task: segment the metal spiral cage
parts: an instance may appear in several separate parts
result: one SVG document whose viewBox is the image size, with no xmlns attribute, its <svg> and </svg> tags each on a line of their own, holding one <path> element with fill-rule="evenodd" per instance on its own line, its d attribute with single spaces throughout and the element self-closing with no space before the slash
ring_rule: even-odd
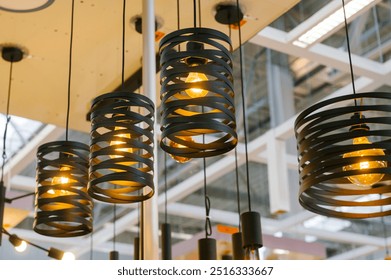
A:
<svg viewBox="0 0 391 280">
<path fill-rule="evenodd" d="M 173 32 L 164 37 L 160 42 L 161 68 L 161 77 L 160 75 L 162 109 L 161 114 L 162 118 L 161 127 L 162 132 L 160 145 L 163 150 L 171 155 L 178 156 L 182 158 L 197 158 L 217 156 L 232 150 L 237 145 L 236 122 L 235 117 L 231 46 L 230 38 L 223 33 L 212 29 L 204 28 L 188 28 Z M 186 81 L 190 73 L 204 74 L 205 79 L 192 82 Z M 203 91 L 202 95 L 194 97 L 189 94 L 191 90 Z"/>
<path fill-rule="evenodd" d="M 316 104 L 305 110 L 297 117 L 295 124 L 298 154 L 300 183 L 299 202 L 306 209 L 325 216 L 343 218 L 367 218 L 391 215 L 391 180 L 391 94 L 383 92 L 366 92 L 368 93 L 352 94 L 330 99 Z M 371 181 L 367 184 L 363 184 L 365 180 Z"/>
<path fill-rule="evenodd" d="M 153 151 L 154 105 L 150 99 L 140 94 L 125 92 L 114 92 L 99 96 L 93 102 L 91 112 L 90 171 L 90 180 L 88 191 L 91 197 L 104 202 L 115 203 L 130 203 L 143 201 L 152 197 L 154 193 L 153 170 L 153 161 L 154 155 Z"/>
<path fill-rule="evenodd" d="M 93 206 L 93 202 L 87 193 L 88 175 L 88 164 L 89 146 L 82 143 L 70 141 L 57 141 L 47 143 L 40 146 L 37 151 L 37 170 L 36 174 L 37 186 L 35 200 L 35 218 L 33 227 L 35 232 L 43 235 L 55 237 L 71 237 L 80 236 L 91 233 L 93 225 L 92 210 Z"/>
</svg>

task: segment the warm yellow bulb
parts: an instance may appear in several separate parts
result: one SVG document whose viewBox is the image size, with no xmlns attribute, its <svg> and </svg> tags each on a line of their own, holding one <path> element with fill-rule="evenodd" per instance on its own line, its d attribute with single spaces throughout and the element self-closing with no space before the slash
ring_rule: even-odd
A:
<svg viewBox="0 0 391 280">
<path fill-rule="evenodd" d="M 188 76 L 185 81 L 187 83 L 192 83 L 206 81 L 208 80 L 205 74 L 196 72 L 190 72 Z M 190 97 L 195 98 L 203 97 L 207 95 L 208 91 L 203 89 L 194 87 L 186 90 L 185 91 Z"/>
<path fill-rule="evenodd" d="M 65 252 L 62 257 L 61 260 L 75 260 L 75 255 L 71 252 Z"/>
<path fill-rule="evenodd" d="M 174 155 L 170 154 L 171 157 L 176 161 L 180 163 L 184 163 L 190 161 L 191 159 L 191 158 L 179 156 Z M 187 146 L 171 141 L 170 142 L 170 147 L 177 148 L 187 148 Z M 187 142 L 194 143 L 194 141 L 192 137 L 190 136 L 179 136 L 177 137 Z"/>
<path fill-rule="evenodd" d="M 125 140 L 127 139 L 130 139 L 131 137 L 130 133 L 120 133 L 115 136 L 121 138 Z M 115 148 L 116 151 L 131 153 L 133 153 L 133 149 L 129 147 L 125 147 L 127 148 Z M 119 140 L 115 140 L 110 142 L 110 146 L 114 146 L 124 144 L 127 142 Z M 119 158 L 123 156 L 118 155 L 112 155 L 109 157 L 114 158 Z M 114 130 L 116 131 L 124 129 L 121 127 L 115 127 Z"/>
<path fill-rule="evenodd" d="M 68 178 L 70 177 L 62 176 L 56 176 L 52 178 L 51 185 L 62 185 L 71 183 L 75 182 L 75 180 Z M 64 190 L 58 190 L 50 189 L 46 192 L 52 195 L 68 195 L 69 193 L 68 191 Z M 62 166 L 59 171 L 68 171 L 72 170 L 68 167 L 66 166 Z"/>
<path fill-rule="evenodd" d="M 19 245 L 14 247 L 17 252 L 24 252 L 26 250 L 27 246 L 27 245 L 26 241 L 22 240 Z"/>
<path fill-rule="evenodd" d="M 53 177 L 52 181 L 52 185 L 63 184 L 67 184 L 71 181 L 68 177 L 62 176 L 56 176 L 54 177 Z M 61 166 L 60 171 L 68 171 L 71 169 L 68 167 L 62 167 Z"/>
<path fill-rule="evenodd" d="M 352 183 L 362 187 L 370 187 L 374 184 L 378 182 L 383 178 L 384 174 L 378 173 L 369 173 L 365 174 L 350 176 L 347 177 Z M 382 168 L 387 166 L 386 161 L 359 161 L 361 162 L 348 165 L 343 167 L 343 171 L 360 170 L 370 169 L 375 168 Z M 386 155 L 382 149 L 363 149 L 365 150 L 360 150 L 347 153 L 343 154 L 343 158 L 356 157 L 375 156 L 379 156 Z M 372 143 L 365 137 L 358 137 L 353 139 L 353 145 L 368 144 Z"/>
</svg>

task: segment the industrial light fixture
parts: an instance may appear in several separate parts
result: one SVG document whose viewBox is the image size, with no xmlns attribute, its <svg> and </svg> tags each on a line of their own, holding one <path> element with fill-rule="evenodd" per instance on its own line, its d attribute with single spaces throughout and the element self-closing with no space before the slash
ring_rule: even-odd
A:
<svg viewBox="0 0 391 280">
<path fill-rule="evenodd" d="M 385 92 L 378 92 L 356 93 L 346 16 L 344 12 L 345 28 L 346 34 L 353 94 L 338 97 L 320 102 L 303 111 L 297 118 L 295 122 L 295 131 L 297 142 L 299 166 L 300 186 L 299 202 L 306 209 L 322 215 L 341 218 L 367 218 L 391 215 L 391 199 L 387 196 L 380 197 L 379 195 L 391 192 L 390 177 L 391 169 L 389 165 L 391 148 L 389 132 L 390 128 L 389 116 L 391 112 L 390 103 L 390 94 Z M 343 11 L 345 12 L 345 2 L 342 0 Z M 380 206 L 385 206 L 384 211 L 379 211 Z"/>
<path fill-rule="evenodd" d="M 191 28 L 179 29 L 167 35 L 160 42 L 159 48 L 161 71 L 160 77 L 162 109 L 161 114 L 162 118 L 161 127 L 162 132 L 160 143 L 161 148 L 179 162 L 186 162 L 193 158 L 199 158 L 217 156 L 232 150 L 237 143 L 232 65 L 231 40 L 222 32 L 208 28 L 197 27 L 196 10 L 194 10 L 194 26 Z M 194 9 L 196 5 L 194 0 Z"/>
<path fill-rule="evenodd" d="M 243 124 L 244 136 L 245 156 L 246 178 L 247 189 L 248 211 L 244 212 L 240 215 L 241 235 L 239 234 L 233 237 L 235 242 L 234 246 L 238 246 L 240 243 L 238 239 L 241 236 L 241 243 L 244 253 L 243 259 L 248 260 L 259 260 L 260 258 L 259 249 L 263 246 L 260 216 L 259 212 L 252 211 L 250 187 L 249 165 L 248 154 L 248 142 L 246 114 L 246 107 L 244 87 L 244 73 L 243 56 L 242 45 L 241 26 L 240 21 L 243 16 L 240 6 L 239 0 L 236 0 L 236 6 L 227 8 L 225 12 L 229 15 L 228 21 L 233 20 L 235 25 L 238 27 L 239 45 L 240 71 L 241 93 L 241 97 L 243 105 Z M 230 27 L 233 24 L 228 23 Z M 222 23 L 224 23 L 223 19 Z"/>
<path fill-rule="evenodd" d="M 49 257 L 59 260 L 73 260 L 75 259 L 75 255 L 71 252 L 65 252 L 61 250 L 51 247 L 48 249 L 24 239 L 21 238 L 15 234 L 10 234 L 12 233 L 8 232 L 3 226 L 1 232 L 9 236 L 9 240 L 11 244 L 15 247 L 15 250 L 19 252 L 23 252 L 27 247 L 27 245 L 30 245 L 34 247 L 43 251 L 47 252 Z"/>
<path fill-rule="evenodd" d="M 24 252 L 26 250 L 27 246 L 27 245 L 26 241 L 23 240 L 18 237 L 17 235 L 13 234 L 9 236 L 9 240 L 11 244 L 12 244 L 17 252 Z"/>
<path fill-rule="evenodd" d="M 88 173 L 88 164 L 89 148 L 86 144 L 74 141 L 69 141 L 69 126 L 71 90 L 72 51 L 73 41 L 74 9 L 74 0 L 72 0 L 71 9 L 69 65 L 68 86 L 66 120 L 66 130 L 65 141 L 57 141 L 46 143 L 38 147 L 37 154 L 37 165 L 36 178 L 37 184 L 35 206 L 35 217 L 33 227 L 34 231 L 43 235 L 55 237 L 72 237 L 85 235 L 92 231 L 92 211 L 93 203 L 91 198 L 87 195 Z"/>
<path fill-rule="evenodd" d="M 317 24 L 306 32 L 291 43 L 299 47 L 305 48 L 317 42 L 323 38 L 333 30 L 344 24 L 344 12 L 342 8 L 340 8 Z M 365 8 L 372 4 L 380 1 L 372 0 L 351 0 L 345 7 L 345 11 L 347 20 L 352 19 L 361 11 Z"/>
<path fill-rule="evenodd" d="M 228 26 L 229 34 L 230 39 L 231 37 L 231 27 L 239 27 L 240 23 L 243 18 L 243 13 L 239 6 L 239 10 L 237 6 L 231 3 L 219 3 L 216 7 L 215 19 L 217 22 Z M 244 251 L 242 243 L 242 236 L 240 214 L 241 210 L 240 203 L 239 180 L 239 171 L 237 157 L 237 148 L 235 148 L 235 164 L 236 186 L 237 210 L 239 218 L 238 225 L 238 232 L 232 234 L 231 238 L 232 246 L 232 258 L 235 260 L 244 260 Z"/>
<path fill-rule="evenodd" d="M 211 208 L 210 199 L 207 193 L 206 174 L 206 160 L 204 157 L 203 160 L 204 184 L 204 190 L 205 212 L 205 238 L 198 239 L 198 248 L 199 260 L 217 260 L 217 250 L 216 239 L 210 237 L 212 234 L 212 228 L 210 218 L 210 210 Z"/>
<path fill-rule="evenodd" d="M 123 1 L 122 34 L 122 90 L 101 95 L 93 100 L 90 115 L 91 124 L 90 159 L 90 179 L 88 191 L 91 197 L 101 201 L 112 203 L 131 203 L 144 201 L 152 197 L 154 193 L 153 171 L 153 162 L 154 154 L 153 150 L 154 106 L 153 102 L 147 97 L 137 93 L 130 93 L 125 90 L 124 76 L 125 58 L 125 12 L 125 0 Z"/>
</svg>

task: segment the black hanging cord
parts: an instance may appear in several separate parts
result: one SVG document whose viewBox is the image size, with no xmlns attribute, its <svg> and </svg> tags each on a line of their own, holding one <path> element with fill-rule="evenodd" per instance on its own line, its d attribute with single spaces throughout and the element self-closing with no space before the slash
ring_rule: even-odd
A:
<svg viewBox="0 0 391 280">
<path fill-rule="evenodd" d="M 115 202 L 113 205 L 113 251 L 116 251 L 116 217 L 117 217 L 116 213 L 116 209 L 117 207 Z"/>
<path fill-rule="evenodd" d="M 197 26 L 197 18 L 196 16 L 197 12 L 196 8 L 197 10 L 196 0 L 193 0 L 193 25 L 195 29 Z"/>
<path fill-rule="evenodd" d="M 68 81 L 67 100 L 66 123 L 66 141 L 68 141 L 69 131 L 68 133 L 69 127 L 70 110 L 71 96 L 71 86 L 72 66 L 72 60 L 73 40 L 74 20 L 74 0 L 72 0 L 71 13 L 71 26 L 70 37 L 69 58 Z"/>
<path fill-rule="evenodd" d="M 244 136 L 245 156 L 246 176 L 248 204 L 249 211 L 251 212 L 251 196 L 250 192 L 249 171 L 248 149 L 247 129 L 246 114 L 245 94 L 244 91 L 244 83 L 243 79 L 244 75 L 243 61 L 242 44 L 241 29 L 240 22 L 238 22 L 239 45 L 240 63 L 240 72 L 241 90 L 242 104 L 243 102 L 242 108 L 243 106 L 243 120 Z M 240 16 L 240 13 L 239 0 L 236 0 L 237 10 L 237 17 L 239 20 Z"/>
<path fill-rule="evenodd" d="M 356 94 L 356 92 L 354 80 L 354 75 L 352 61 L 351 53 L 349 36 L 347 19 L 346 15 L 345 6 L 345 2 L 346 1 L 342 0 L 343 11 L 344 15 L 344 24 L 346 36 L 347 44 L 347 48 L 349 60 L 350 71 L 352 83 L 353 94 Z M 357 102 L 355 98 L 354 100 L 355 106 L 357 106 Z"/>
<path fill-rule="evenodd" d="M 202 23 L 201 18 L 202 17 L 201 12 L 201 0 L 198 0 L 198 7 L 199 15 L 198 13 L 199 23 L 199 27 L 202 27 Z"/>
<path fill-rule="evenodd" d="M 3 137 L 3 142 L 2 161 L 2 167 L 0 183 L 4 181 L 4 171 L 6 163 L 7 156 L 6 151 L 6 142 L 7 136 L 8 126 L 10 122 L 11 118 L 9 115 L 10 101 L 12 82 L 12 81 L 13 61 L 11 59 L 10 65 L 9 76 L 8 91 L 7 96 L 6 115 L 6 120 L 4 132 Z"/>
<path fill-rule="evenodd" d="M 164 155 L 164 174 L 165 190 L 165 209 L 164 207 L 165 211 L 164 213 L 165 215 L 165 222 L 167 225 L 167 192 L 168 188 L 167 179 L 167 157 L 165 152 Z"/>
<path fill-rule="evenodd" d="M 205 209 L 206 218 L 205 225 L 205 238 L 207 238 L 212 235 L 212 229 L 210 219 L 210 200 L 207 194 L 206 174 L 206 160 L 204 156 L 203 161 L 204 180 L 204 191 Z"/>
<path fill-rule="evenodd" d="M 122 72 L 121 77 L 122 75 L 121 84 L 121 89 L 124 90 L 125 90 L 125 76 L 124 78 L 125 72 L 125 35 L 126 17 L 126 0 L 123 0 L 123 6 L 122 25 Z"/>
<path fill-rule="evenodd" d="M 236 183 L 236 187 L 237 205 L 237 211 L 239 215 L 238 216 L 239 222 L 238 220 L 239 233 L 241 230 L 241 223 L 240 214 L 241 210 L 240 203 L 240 199 L 239 182 L 239 174 L 238 165 L 237 154 L 237 150 L 235 147 L 235 171 Z"/>
<path fill-rule="evenodd" d="M 93 231 L 91 231 L 90 240 L 90 260 L 93 260 Z"/>
<path fill-rule="evenodd" d="M 238 224 L 239 232 L 241 232 L 241 223 L 240 214 L 241 210 L 240 201 L 239 180 L 238 159 L 237 152 L 237 148 L 235 148 L 235 170 L 236 188 L 237 204 L 238 220 Z M 229 38 L 231 39 L 232 34 L 231 25 L 230 23 L 228 24 Z M 230 14 L 231 16 L 230 12 L 228 15 L 228 22 L 232 22 L 231 21 L 231 19 Z M 231 45 L 231 47 L 231 53 L 233 50 Z"/>
</svg>

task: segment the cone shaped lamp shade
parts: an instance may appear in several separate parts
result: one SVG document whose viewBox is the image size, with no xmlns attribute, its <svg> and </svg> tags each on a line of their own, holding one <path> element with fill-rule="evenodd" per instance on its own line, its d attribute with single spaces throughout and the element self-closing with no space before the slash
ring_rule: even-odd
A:
<svg viewBox="0 0 391 280">
<path fill-rule="evenodd" d="M 295 130 L 297 141 L 300 183 L 299 203 L 305 208 L 313 212 L 326 216 L 342 218 L 369 218 L 390 215 L 391 211 L 391 180 L 391 155 L 391 97 L 389 93 L 383 92 L 368 92 L 348 95 L 330 99 L 316 104 L 305 110 L 297 117 L 295 124 Z M 382 212 L 380 205 L 384 207 Z"/>
<path fill-rule="evenodd" d="M 92 232 L 92 211 L 93 203 L 91 198 L 87 195 L 88 173 L 88 162 L 89 146 L 82 143 L 70 141 L 57 141 L 47 143 L 40 146 L 37 151 L 37 172 L 36 177 L 37 183 L 35 209 L 36 207 L 36 213 L 33 228 L 39 234 L 55 237 L 71 237 L 84 235 Z"/>
<path fill-rule="evenodd" d="M 161 40 L 160 45 L 161 82 L 162 120 L 161 128 L 162 134 L 160 145 L 164 151 L 168 153 L 179 161 L 185 162 L 189 159 L 216 156 L 227 152 L 234 148 L 237 144 L 232 65 L 231 42 L 228 36 L 216 30 L 205 28 L 187 28 L 170 33 Z"/>
<path fill-rule="evenodd" d="M 153 145 L 154 105 L 150 99 L 140 94 L 125 92 L 114 92 L 99 96 L 93 101 L 91 112 L 90 173 L 90 181 L 88 192 L 91 197 L 104 202 L 115 203 L 130 203 L 143 201 L 153 196 L 154 192 L 153 173 Z"/>
</svg>

